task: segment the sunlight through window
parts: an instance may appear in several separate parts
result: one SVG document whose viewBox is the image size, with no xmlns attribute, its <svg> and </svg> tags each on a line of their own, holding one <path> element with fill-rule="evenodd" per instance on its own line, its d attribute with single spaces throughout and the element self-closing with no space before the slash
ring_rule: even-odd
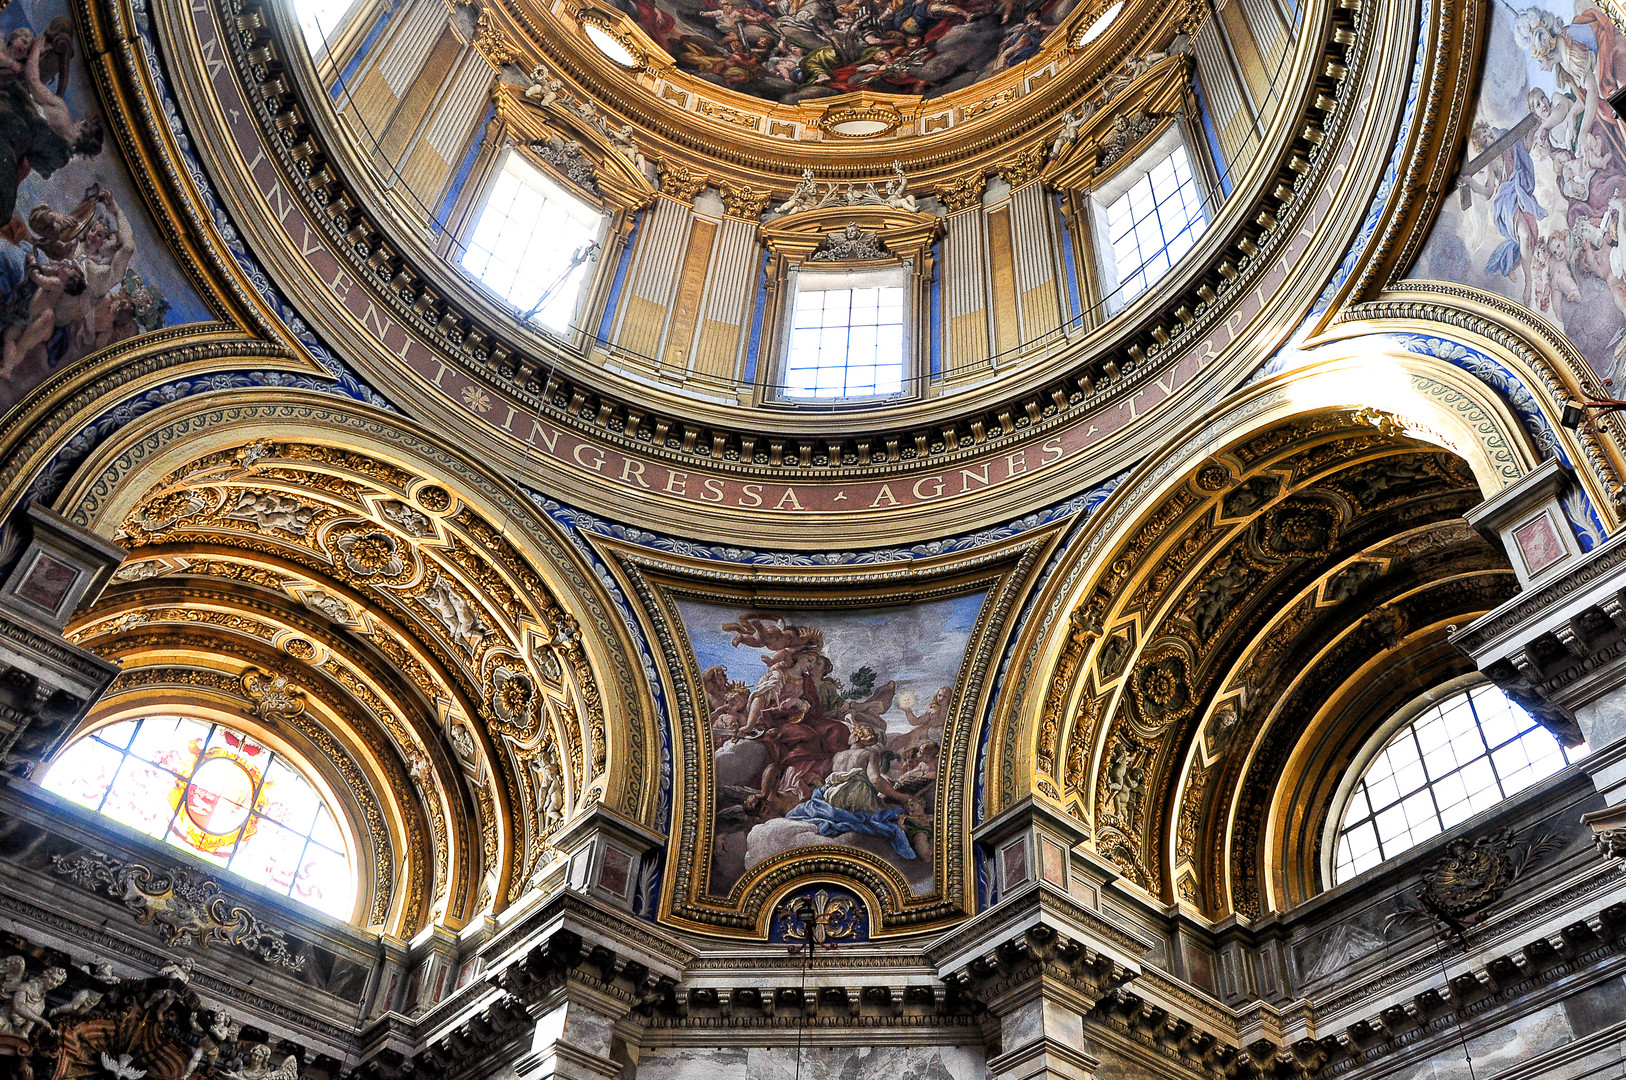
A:
<svg viewBox="0 0 1626 1080">
<path fill-rule="evenodd" d="M 1189 251 L 1206 229 L 1207 221 L 1201 193 L 1184 145 L 1179 143 L 1160 157 L 1156 149 L 1148 153 L 1154 162 L 1113 199 L 1099 207 L 1110 257 L 1109 309 L 1116 310 L 1146 291 Z"/>
<path fill-rule="evenodd" d="M 902 393 L 905 346 L 905 292 L 902 271 L 885 270 L 842 274 L 801 273 L 798 278 L 782 395 L 789 399 L 834 400 L 891 396 Z"/>
<path fill-rule="evenodd" d="M 581 290 L 587 279 L 603 221 L 601 211 L 569 193 L 511 149 L 503 159 L 460 264 L 490 290 L 536 322 L 562 334 L 570 332 Z"/>
<path fill-rule="evenodd" d="M 187 852 L 215 866 L 342 919 L 352 915 L 356 880 L 346 843 L 333 812 L 311 782 L 285 758 L 241 731 L 182 716 L 153 716 L 106 726 L 74 742 L 52 765 L 41 786 L 50 791 Z"/>
<path fill-rule="evenodd" d="M 1342 815 L 1335 854 L 1333 884 L 1341 883 L 1398 855 L 1535 784 L 1587 754 L 1586 744 L 1567 750 L 1493 685 L 1480 685 L 1430 706 L 1393 734 L 1367 766 Z"/>
<path fill-rule="evenodd" d="M 327 43 L 333 40 L 355 0 L 295 0 L 293 10 L 302 30 L 308 48 L 313 56 L 319 56 L 326 51 Z"/>
</svg>

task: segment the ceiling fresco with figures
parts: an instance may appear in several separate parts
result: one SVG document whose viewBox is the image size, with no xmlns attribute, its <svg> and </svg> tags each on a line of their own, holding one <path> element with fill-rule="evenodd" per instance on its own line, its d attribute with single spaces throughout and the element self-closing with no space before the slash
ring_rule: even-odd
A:
<svg viewBox="0 0 1626 1080">
<path fill-rule="evenodd" d="M 685 71 L 728 89 L 784 103 L 806 102 L 857 91 L 930 96 L 966 87 L 1034 57 L 1047 37 L 1076 9 L 1078 0 L 965 0 L 961 4 L 930 0 L 884 3 L 868 0 L 617 0 L 617 4 Z"/>
<path fill-rule="evenodd" d="M 1605 101 L 1626 82 L 1626 60 L 1620 31 L 1601 8 L 1584 4 L 1540 3 L 1527 6 L 1496 5 L 1492 10 L 1486 56 L 1486 75 L 1476 105 L 1461 174 L 1413 274 L 1419 278 L 1460 282 L 1507 297 L 1549 320 L 1580 349 L 1601 379 L 1626 377 L 1626 268 L 1614 253 L 1613 231 L 1626 207 L 1626 124 Z"/>
<path fill-rule="evenodd" d="M 717 822 L 709 884 L 714 893 L 724 896 L 747 870 L 784 852 L 830 844 L 855 847 L 882 858 L 905 875 L 916 894 L 933 892 L 937 782 L 943 737 L 964 658 L 984 597 L 979 594 L 903 609 L 842 613 L 737 611 L 720 605 L 681 601 L 677 605 L 700 669 L 710 716 Z"/>
<path fill-rule="evenodd" d="M 0 160 L 0 324 L 0 414 L 19 402 L 31 389 L 83 357 L 141 333 L 212 317 L 152 225 L 141 196 L 131 181 L 85 69 L 84 53 L 65 2 L 13 2 L 0 11 Z"/>
<path fill-rule="evenodd" d="M 1626 8 L 1562 0 L 563 0 L 0 0 L 0 1057 L 59 1080 L 486 1080 L 559 1066 L 621 1080 L 776 1077 L 1314 1080 L 1482 1069 L 1620 1074 L 1626 847 L 1626 410 L 1612 381 L 1626 352 L 1626 128 L 1606 100 L 1626 83 Z M 1416 744 L 1421 787 L 1391 748 Z"/>
</svg>

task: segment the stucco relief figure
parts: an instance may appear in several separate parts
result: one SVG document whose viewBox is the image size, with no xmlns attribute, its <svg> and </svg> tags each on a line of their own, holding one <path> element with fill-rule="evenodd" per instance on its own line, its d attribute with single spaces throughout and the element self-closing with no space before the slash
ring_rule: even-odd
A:
<svg viewBox="0 0 1626 1080">
<path fill-rule="evenodd" d="M 1453 199 L 1448 199 L 1412 274 L 1417 277 L 1465 283 L 1521 303 L 1563 330 L 1603 378 L 1626 374 L 1626 257 L 1621 254 L 1620 237 L 1626 206 L 1626 125 L 1606 106 L 1607 97 L 1626 82 L 1626 46 L 1611 20 L 1600 9 L 1549 2 L 1523 7 L 1494 8 L 1484 69 L 1498 75 L 1484 81 Z"/>
<path fill-rule="evenodd" d="M 556 102 L 563 88 L 562 82 L 552 75 L 547 67 L 538 64 L 530 74 L 531 83 L 524 92 L 525 98 L 540 108 L 550 107 Z"/>
<path fill-rule="evenodd" d="M 786 214 L 814 208 L 819 205 L 820 196 L 818 184 L 810 167 L 804 167 L 801 179 L 793 190 L 791 196 L 775 208 L 777 213 Z"/>
<path fill-rule="evenodd" d="M 250 1049 L 245 1063 L 235 1071 L 226 1071 L 221 1074 L 229 1080 L 298 1080 L 298 1060 L 292 1055 L 287 1055 L 274 1067 L 270 1064 L 271 1046 L 264 1044 L 254 1044 Z"/>
<path fill-rule="evenodd" d="M 623 157 L 642 175 L 653 184 L 657 178 L 654 166 L 638 148 L 633 138 L 634 130 L 631 124 L 624 124 L 617 128 L 608 129 L 607 134 L 613 148 Z"/>
<path fill-rule="evenodd" d="M 0 994 L 5 998 L 6 1010 L 0 1020 L 4 1033 L 28 1038 L 36 1026 L 48 1031 L 55 1031 L 46 1014 L 46 994 L 66 981 L 66 972 L 60 967 L 49 967 L 31 977 L 27 976 L 25 959 L 21 956 L 11 956 L 0 962 Z"/>
<path fill-rule="evenodd" d="M 1061 128 L 1053 138 L 1048 151 L 1049 158 L 1056 159 L 1076 143 L 1081 132 L 1096 111 L 1096 105 L 1087 103 L 1063 115 Z"/>
<path fill-rule="evenodd" d="M 56 371 L 100 349 L 166 324 L 172 309 L 189 320 L 211 317 L 158 241 L 105 131 L 94 93 L 77 55 L 81 54 L 64 4 L 49 2 L 0 8 L 0 412 L 5 411 Z"/>
<path fill-rule="evenodd" d="M 882 195 L 883 202 L 894 208 L 914 212 L 918 210 L 917 199 L 912 195 L 907 193 L 908 182 L 900 161 L 894 160 L 891 167 L 894 175 L 886 182 Z"/>
<path fill-rule="evenodd" d="M 726 892 L 750 867 L 781 852 L 801 847 L 853 846 L 895 864 L 920 893 L 931 891 L 941 746 L 954 696 L 953 686 L 981 597 L 968 597 L 883 612 L 804 613 L 735 611 L 709 604 L 682 604 L 696 654 L 705 666 L 701 676 L 711 740 L 715 815 L 711 891 Z M 764 668 L 752 683 L 733 676 L 753 651 Z"/>
</svg>

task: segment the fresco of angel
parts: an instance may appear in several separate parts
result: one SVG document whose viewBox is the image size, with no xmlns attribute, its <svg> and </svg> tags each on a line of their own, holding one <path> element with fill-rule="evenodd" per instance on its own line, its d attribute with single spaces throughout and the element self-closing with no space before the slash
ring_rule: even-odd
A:
<svg viewBox="0 0 1626 1080">
<path fill-rule="evenodd" d="M 100 349 L 167 324 L 174 303 L 187 319 L 211 317 L 159 242 L 106 128 L 79 56 L 84 55 L 65 3 L 37 2 L 0 7 L 0 413 L 55 372 Z"/>
<path fill-rule="evenodd" d="M 1545 2 L 1529 4 L 1500 0 L 1493 6 L 1483 85 L 1453 196 L 1446 203 L 1412 273 L 1418 277 L 1464 283 L 1502 295 L 1530 309 L 1570 337 L 1602 378 L 1626 374 L 1626 256 L 1621 255 L 1620 236 L 1626 208 L 1626 126 L 1607 105 L 1607 97 L 1626 83 L 1626 41 L 1605 13 L 1588 3 Z"/>
</svg>

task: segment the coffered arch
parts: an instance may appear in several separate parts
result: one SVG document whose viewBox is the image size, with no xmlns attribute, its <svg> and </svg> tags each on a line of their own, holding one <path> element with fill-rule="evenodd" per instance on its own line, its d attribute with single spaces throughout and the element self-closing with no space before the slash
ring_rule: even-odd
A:
<svg viewBox="0 0 1626 1080">
<path fill-rule="evenodd" d="M 989 761 L 990 815 L 1029 790 L 1065 806 L 1086 828 L 1086 844 L 1148 894 L 1219 917 L 1234 911 L 1255 916 L 1306 891 L 1262 888 L 1262 879 L 1283 880 L 1281 844 L 1267 873 L 1263 845 L 1287 803 L 1274 800 L 1282 767 L 1332 686 L 1357 687 L 1377 669 L 1420 683 L 1459 671 L 1437 667 L 1446 627 L 1492 608 L 1517 587 L 1503 556 L 1462 521 L 1462 514 L 1540 464 L 1544 451 L 1490 387 L 1448 364 L 1359 341 L 1300 356 L 1290 371 L 1247 387 L 1160 456 L 1131 473 L 1074 538 L 1021 645 L 1043 659 L 1005 704 Z"/>
<path fill-rule="evenodd" d="M 553 855 L 546 838 L 565 820 L 602 802 L 635 821 L 651 810 L 654 737 L 639 684 L 607 602 L 553 526 L 527 496 L 397 417 L 321 395 L 296 393 L 271 404 L 251 393 L 214 395 L 174 405 L 123 430 L 87 460 L 56 502 L 63 514 L 132 548 L 152 587 L 164 584 L 171 596 L 129 597 L 117 587 L 81 619 L 80 633 L 113 623 L 117 611 L 154 606 L 190 627 L 203 613 L 239 634 L 258 619 L 266 630 L 249 632 L 281 650 L 271 674 L 329 685 L 384 729 L 390 766 L 420 789 L 428 817 L 473 822 L 467 837 L 448 836 L 435 856 L 434 898 L 418 921 L 443 918 L 456 925 L 514 902 Z M 279 643 L 296 633 L 309 657 L 291 656 Z M 116 636 L 90 645 L 113 652 L 120 647 Z M 275 619 L 244 613 L 244 606 L 277 612 Z"/>
</svg>

